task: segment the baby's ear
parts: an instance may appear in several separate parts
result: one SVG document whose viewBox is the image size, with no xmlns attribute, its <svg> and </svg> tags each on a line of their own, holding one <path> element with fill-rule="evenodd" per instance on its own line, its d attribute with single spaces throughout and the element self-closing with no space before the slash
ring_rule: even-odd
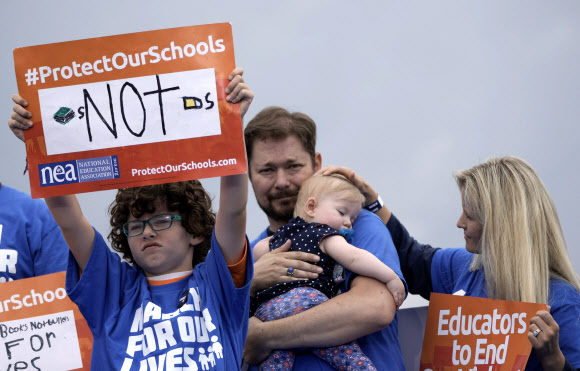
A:
<svg viewBox="0 0 580 371">
<path fill-rule="evenodd" d="M 306 202 L 304 208 L 305 213 L 310 217 L 313 218 L 317 207 L 317 201 L 315 197 L 310 197 Z"/>
<path fill-rule="evenodd" d="M 192 236 L 190 243 L 191 245 L 195 246 L 199 244 L 204 241 L 204 237 L 200 236 Z"/>
</svg>

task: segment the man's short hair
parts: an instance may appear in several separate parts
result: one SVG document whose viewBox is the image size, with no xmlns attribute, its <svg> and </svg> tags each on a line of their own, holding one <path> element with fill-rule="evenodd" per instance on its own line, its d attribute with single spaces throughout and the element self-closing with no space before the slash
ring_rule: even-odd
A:
<svg viewBox="0 0 580 371">
<path fill-rule="evenodd" d="M 249 122 L 244 131 L 248 162 L 250 162 L 252 157 L 253 145 L 256 140 L 282 140 L 291 136 L 296 136 L 304 148 L 310 156 L 314 167 L 315 162 L 316 130 L 316 125 L 312 119 L 307 115 L 299 112 L 291 112 L 281 107 L 272 106 L 264 109 L 260 112 Z"/>
</svg>

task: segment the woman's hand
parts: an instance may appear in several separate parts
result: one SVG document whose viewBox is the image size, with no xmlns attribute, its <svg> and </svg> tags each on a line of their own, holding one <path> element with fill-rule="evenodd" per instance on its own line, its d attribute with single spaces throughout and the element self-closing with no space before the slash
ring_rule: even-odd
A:
<svg viewBox="0 0 580 371">
<path fill-rule="evenodd" d="M 536 355 L 542 364 L 543 370 L 555 370 L 560 371 L 564 368 L 565 362 L 565 358 L 560 349 L 558 340 L 559 338 L 559 326 L 549 312 L 550 308 L 548 305 L 548 310 L 538 311 L 535 316 L 531 318 L 529 327 L 528 338 L 531 343 Z"/>
</svg>

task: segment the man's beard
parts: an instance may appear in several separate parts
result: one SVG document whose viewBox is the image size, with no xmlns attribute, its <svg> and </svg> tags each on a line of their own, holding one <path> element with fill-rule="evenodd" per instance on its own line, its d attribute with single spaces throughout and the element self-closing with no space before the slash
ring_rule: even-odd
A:
<svg viewBox="0 0 580 371">
<path fill-rule="evenodd" d="M 294 209 L 296 201 L 297 193 L 289 193 L 285 194 L 278 194 L 275 198 L 271 197 L 268 197 L 268 205 L 263 205 L 258 202 L 260 207 L 269 218 L 277 222 L 280 222 L 286 224 L 293 218 L 294 214 Z M 285 197 L 293 197 L 293 199 L 288 201 L 283 202 L 279 207 L 275 208 L 273 205 L 273 201 Z"/>
</svg>

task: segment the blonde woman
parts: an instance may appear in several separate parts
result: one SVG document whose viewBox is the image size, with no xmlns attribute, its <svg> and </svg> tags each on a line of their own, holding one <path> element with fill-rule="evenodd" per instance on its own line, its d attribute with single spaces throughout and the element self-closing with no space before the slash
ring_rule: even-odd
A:
<svg viewBox="0 0 580 371">
<path fill-rule="evenodd" d="M 533 348 L 525 370 L 572 370 L 580 367 L 580 281 L 570 261 L 554 204 L 540 178 L 528 163 L 516 156 L 491 159 L 470 169 L 457 172 L 454 176 L 461 192 L 462 212 L 456 226 L 464 230 L 465 248 L 438 249 L 415 241 L 398 219 L 385 206 L 375 211 L 390 231 L 401 261 L 401 267 L 411 293 L 419 294 L 428 299 L 431 291 L 452 294 L 462 290 L 469 296 L 549 304 L 549 311 L 540 311 L 530 320 L 528 336 Z M 341 173 L 358 186 L 369 204 L 379 199 L 377 192 L 365 181 L 348 168 L 328 167 L 320 170 L 322 174 Z"/>
</svg>

